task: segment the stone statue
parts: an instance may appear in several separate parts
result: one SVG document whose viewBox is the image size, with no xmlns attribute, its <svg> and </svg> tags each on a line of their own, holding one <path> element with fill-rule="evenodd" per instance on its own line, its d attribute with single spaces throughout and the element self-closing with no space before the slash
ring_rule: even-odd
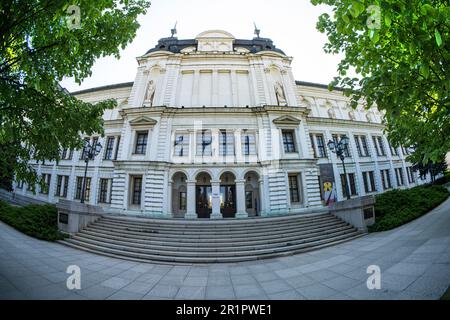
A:
<svg viewBox="0 0 450 320">
<path fill-rule="evenodd" d="M 149 84 L 148 85 L 144 101 L 148 103 L 150 107 L 151 105 L 152 107 L 154 95 L 155 93 L 155 86 L 153 80 L 150 80 Z"/>
<path fill-rule="evenodd" d="M 336 114 L 333 108 L 329 108 L 327 112 L 328 112 L 328 116 L 332 119 L 335 119 L 336 118 Z"/>
<path fill-rule="evenodd" d="M 274 88 L 275 86 L 275 91 L 279 107 L 280 106 L 285 106 L 287 105 L 287 101 L 285 95 L 282 85 L 278 82 L 276 82 Z"/>
</svg>

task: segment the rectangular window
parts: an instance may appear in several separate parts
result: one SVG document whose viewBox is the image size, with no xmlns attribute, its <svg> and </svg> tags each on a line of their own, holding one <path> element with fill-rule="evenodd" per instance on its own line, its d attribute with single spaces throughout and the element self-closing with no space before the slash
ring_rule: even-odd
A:
<svg viewBox="0 0 450 320">
<path fill-rule="evenodd" d="M 255 132 L 249 131 L 244 129 L 241 138 L 242 149 L 242 153 L 244 156 L 257 154 L 256 153 L 256 136 Z"/>
<path fill-rule="evenodd" d="M 332 134 L 333 141 L 337 144 L 338 144 L 341 139 L 345 136 L 347 135 L 343 134 Z M 344 156 L 348 158 L 348 157 L 352 156 L 350 154 L 349 147 L 350 146 L 346 145 L 344 151 Z"/>
<path fill-rule="evenodd" d="M 363 156 L 361 147 L 359 139 L 359 136 L 354 136 L 356 146 L 359 158 L 360 157 L 362 157 Z"/>
<path fill-rule="evenodd" d="M 175 135 L 174 148 L 174 155 L 177 156 L 188 156 L 189 154 L 189 135 L 186 133 L 176 133 Z"/>
<path fill-rule="evenodd" d="M 365 136 L 360 136 L 362 148 L 363 150 L 363 156 L 370 156 L 370 153 L 369 152 L 367 143 L 366 138 Z"/>
<path fill-rule="evenodd" d="M 22 181 L 17 181 L 16 188 L 18 189 L 22 189 L 24 184 L 25 183 L 21 180 Z"/>
<path fill-rule="evenodd" d="M 179 210 L 186 210 L 187 203 L 186 192 L 180 192 L 179 195 Z"/>
<path fill-rule="evenodd" d="M 327 156 L 326 150 L 325 147 L 324 138 L 322 134 L 316 134 L 315 136 L 317 144 L 318 154 L 319 157 L 322 158 L 326 158 Z"/>
<path fill-rule="evenodd" d="M 110 160 L 112 159 L 114 146 L 115 138 L 114 136 L 108 136 L 106 142 L 105 152 L 104 156 L 104 160 Z"/>
<path fill-rule="evenodd" d="M 384 156 L 386 155 L 383 143 L 382 138 L 381 136 L 372 136 L 372 138 L 374 145 L 375 151 L 376 149 L 377 156 Z"/>
<path fill-rule="evenodd" d="M 114 160 L 117 160 L 118 156 L 119 149 L 121 136 L 118 136 L 117 139 L 116 147 L 115 151 Z"/>
<path fill-rule="evenodd" d="M 374 173 L 373 171 L 370 171 L 366 172 L 362 172 L 364 184 L 365 192 L 368 193 L 375 192 L 376 190 L 375 186 Z"/>
<path fill-rule="evenodd" d="M 380 173 L 382 180 L 383 189 L 386 190 L 392 188 L 390 176 L 390 170 L 388 169 L 384 169 L 386 170 L 380 170 Z"/>
<path fill-rule="evenodd" d="M 57 183 L 56 187 L 55 196 L 63 198 L 66 198 L 67 196 L 68 184 L 69 176 L 63 175 L 57 175 Z"/>
<path fill-rule="evenodd" d="M 288 178 L 289 182 L 289 186 L 290 198 L 291 203 L 298 203 L 300 202 L 300 198 L 298 182 L 298 175 L 289 175 Z"/>
<path fill-rule="evenodd" d="M 211 156 L 212 154 L 212 135 L 210 130 L 203 130 L 199 132 L 197 132 L 196 147 L 197 146 L 196 150 L 196 154 L 198 155 L 205 156 Z"/>
<path fill-rule="evenodd" d="M 81 199 L 83 184 L 83 177 L 77 177 L 76 192 L 75 199 L 81 200 L 79 199 Z M 85 198 L 84 196 L 85 201 L 89 201 L 90 191 L 90 187 L 91 179 L 92 178 L 88 177 L 86 179 L 86 185 L 85 194 Z"/>
<path fill-rule="evenodd" d="M 415 181 L 414 172 L 411 167 L 406 167 L 407 174 L 408 178 L 408 182 L 410 183 L 414 183 Z"/>
<path fill-rule="evenodd" d="M 357 193 L 355 181 L 355 177 L 354 173 L 348 173 L 347 176 L 348 181 L 349 185 L 349 191 L 351 196 L 357 195 Z M 347 181 L 344 174 L 340 174 L 342 192 L 345 198 L 347 190 L 346 187 Z"/>
<path fill-rule="evenodd" d="M 398 156 L 398 152 L 397 148 L 393 147 L 391 143 L 391 142 L 388 141 L 389 146 L 390 150 L 392 156 Z"/>
<path fill-rule="evenodd" d="M 402 148 L 403 155 L 404 155 L 407 156 L 405 155 L 410 155 L 410 151 L 409 148 L 406 148 L 402 146 L 401 148 Z"/>
<path fill-rule="evenodd" d="M 220 155 L 224 156 L 229 155 L 234 155 L 234 135 L 232 131 L 220 130 L 219 135 L 219 151 Z"/>
<path fill-rule="evenodd" d="M 282 130 L 283 143 L 284 147 L 284 151 L 287 153 L 292 153 L 296 152 L 295 142 L 294 135 L 294 130 Z"/>
<path fill-rule="evenodd" d="M 136 139 L 135 150 L 134 154 L 145 154 L 146 152 L 147 143 L 148 137 L 148 132 L 144 131 L 140 132 L 136 132 Z"/>
<path fill-rule="evenodd" d="M 403 186 L 404 184 L 403 172 L 402 168 L 395 168 L 396 178 L 398 187 L 399 186 Z"/>
<path fill-rule="evenodd" d="M 51 174 L 42 174 L 42 179 L 44 183 L 44 187 L 41 187 L 40 192 L 43 194 L 48 194 L 50 186 L 51 180 Z"/>
<path fill-rule="evenodd" d="M 110 196 L 109 192 L 110 190 L 109 186 L 111 182 L 111 179 L 102 178 L 100 179 L 99 196 L 99 203 L 110 203 Z"/>
<path fill-rule="evenodd" d="M 135 176 L 133 177 L 132 178 L 132 191 L 131 204 L 135 205 L 139 205 L 141 204 L 142 186 L 142 176 Z"/>
<path fill-rule="evenodd" d="M 80 156 L 79 160 L 84 160 L 87 154 L 86 153 L 87 151 L 86 146 L 88 142 L 89 144 L 90 138 L 88 137 L 86 138 L 84 138 L 84 143 Z"/>
</svg>

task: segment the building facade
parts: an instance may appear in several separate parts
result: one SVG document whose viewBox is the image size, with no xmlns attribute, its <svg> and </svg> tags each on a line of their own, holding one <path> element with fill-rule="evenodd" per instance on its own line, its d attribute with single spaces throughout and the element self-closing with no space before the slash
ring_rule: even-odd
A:
<svg viewBox="0 0 450 320">
<path fill-rule="evenodd" d="M 325 205 L 331 198 L 344 199 L 346 182 L 353 197 L 382 192 L 394 188 L 408 188 L 428 181 L 418 178 L 405 158 L 410 151 L 404 148 L 393 148 L 383 133 L 382 114 L 375 108 L 366 108 L 362 105 L 355 110 L 349 106 L 349 100 L 338 90 L 330 92 L 324 85 L 295 81 L 291 68 L 292 58 L 276 47 L 270 39 L 257 37 L 250 40 L 236 39 L 225 31 L 214 30 L 201 33 L 194 39 L 180 40 L 174 37 L 160 39 L 156 46 L 137 59 L 138 67 L 134 82 L 96 88 L 72 93 L 88 103 L 112 98 L 117 100 L 118 107 L 104 112 L 104 136 L 85 137 L 92 143 L 99 141 L 103 147 L 101 153 L 89 163 L 85 195 L 87 203 L 103 206 L 108 212 L 179 218 L 217 218 L 258 216 L 310 212 Z M 84 171 L 83 150 L 62 150 L 62 161 L 33 164 L 48 184 L 48 189 L 33 195 L 29 187 L 21 183 L 15 183 L 15 192 L 54 203 L 61 199 L 77 200 L 81 198 Z M 327 147 L 328 140 L 338 141 L 344 134 L 351 139 L 345 154 L 346 180 L 341 162 Z"/>
</svg>

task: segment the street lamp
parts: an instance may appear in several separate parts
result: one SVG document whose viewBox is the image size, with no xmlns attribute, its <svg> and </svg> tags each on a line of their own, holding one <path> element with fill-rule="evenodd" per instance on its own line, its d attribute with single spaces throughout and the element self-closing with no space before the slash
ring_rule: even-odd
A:
<svg viewBox="0 0 450 320">
<path fill-rule="evenodd" d="M 86 183 L 87 177 L 86 179 L 88 164 L 89 160 L 93 160 L 97 154 L 98 155 L 100 153 L 102 146 L 98 141 L 95 141 L 94 145 L 91 145 L 89 141 L 86 141 L 83 148 L 84 158 L 86 164 L 85 166 L 85 170 L 83 182 L 81 198 L 80 202 L 84 204 L 85 197 Z"/>
<path fill-rule="evenodd" d="M 330 140 L 327 144 L 328 147 L 334 154 L 335 152 L 342 162 L 344 174 L 345 184 L 345 190 L 347 198 L 348 199 L 350 199 L 350 194 L 346 171 L 345 166 L 344 160 L 345 158 L 345 150 L 347 149 L 349 142 L 349 138 L 345 135 L 343 135 L 340 140 L 339 142 L 334 141 Z"/>
</svg>

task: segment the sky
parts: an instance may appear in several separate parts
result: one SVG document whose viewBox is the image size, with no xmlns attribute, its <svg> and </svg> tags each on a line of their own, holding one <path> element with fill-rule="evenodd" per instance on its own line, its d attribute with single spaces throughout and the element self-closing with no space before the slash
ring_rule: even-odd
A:
<svg viewBox="0 0 450 320">
<path fill-rule="evenodd" d="M 254 21 L 261 32 L 259 36 L 272 39 L 277 48 L 281 49 L 289 56 L 293 57 L 292 70 L 296 80 L 327 84 L 337 75 L 337 66 L 341 57 L 337 55 L 325 54 L 323 47 L 327 40 L 326 35 L 319 33 L 316 29 L 316 25 L 319 15 L 325 12 L 332 13 L 328 6 L 313 6 L 308 0 L 176 0 L 152 0 L 146 15 L 139 16 L 138 20 L 141 26 L 132 42 L 121 53 L 120 59 L 109 57 L 100 58 L 95 63 L 92 69 L 92 76 L 85 79 L 80 86 L 71 79 L 64 79 L 60 84 L 71 92 L 84 89 L 118 83 L 133 81 L 137 70 L 137 64 L 136 57 L 140 56 L 157 44 L 158 39 L 170 36 L 170 30 L 177 21 L 177 39 L 193 39 L 200 33 L 207 30 L 218 29 L 228 31 L 237 38 L 244 39 L 250 39 L 254 37 Z"/>
</svg>

